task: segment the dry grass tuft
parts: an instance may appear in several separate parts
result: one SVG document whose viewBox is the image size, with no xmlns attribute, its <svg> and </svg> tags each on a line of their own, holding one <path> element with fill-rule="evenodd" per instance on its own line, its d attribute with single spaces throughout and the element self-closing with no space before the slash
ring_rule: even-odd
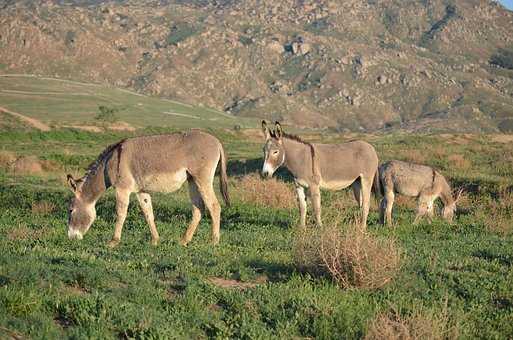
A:
<svg viewBox="0 0 513 340">
<path fill-rule="evenodd" d="M 425 164 L 427 160 L 426 155 L 426 153 L 420 150 L 416 149 L 407 149 L 409 150 L 405 150 L 404 155 L 403 154 L 405 161 L 410 162 L 416 164 Z"/>
<path fill-rule="evenodd" d="M 302 269 L 317 275 L 327 274 L 343 288 L 356 287 L 370 289 L 380 288 L 390 282 L 396 275 L 400 267 L 401 253 L 394 240 L 376 237 L 355 226 L 342 231 L 338 226 L 329 226 L 321 230 L 311 228 L 301 231 L 297 237 L 295 249 L 295 262 Z"/>
<path fill-rule="evenodd" d="M 365 337 L 366 340 L 380 340 L 384 339 L 391 340 L 403 340 L 426 339 L 434 340 L 451 339 L 457 339 L 460 333 L 457 324 L 451 324 L 447 311 L 447 307 L 440 313 L 436 313 L 428 311 L 423 312 L 419 311 L 410 316 L 402 317 L 395 311 L 387 314 L 380 314 L 370 323 L 367 334 Z"/>
<path fill-rule="evenodd" d="M 44 201 L 39 201 L 37 202 L 33 202 L 31 208 L 32 214 L 43 215 L 47 215 L 55 211 L 56 207 L 55 206 L 52 202 Z"/>
<path fill-rule="evenodd" d="M 471 161 L 460 154 L 453 154 L 448 156 L 448 161 L 451 168 L 452 169 L 458 169 L 465 170 L 471 168 L 472 164 Z"/>
<path fill-rule="evenodd" d="M 33 156 L 24 156 L 17 159 L 13 162 L 11 166 L 11 170 L 16 174 L 24 175 L 27 174 L 31 174 L 31 175 L 43 173 L 43 169 L 42 165 L 40 161 L 37 157 Z"/>
<path fill-rule="evenodd" d="M 291 188 L 283 182 L 274 178 L 262 180 L 257 174 L 250 174 L 235 180 L 235 185 L 234 196 L 239 200 L 248 203 L 255 204 L 261 206 L 265 206 L 290 209 L 296 206 L 296 198 Z"/>
<path fill-rule="evenodd" d="M 17 158 L 15 153 L 8 151 L 0 151 L 0 167 L 3 168 L 8 168 L 16 161 L 16 157 Z"/>
<path fill-rule="evenodd" d="M 35 240 L 40 238 L 44 235 L 45 231 L 42 229 L 32 229 L 27 227 L 23 225 L 21 225 L 17 228 L 13 229 L 8 232 L 7 233 L 7 239 L 14 241 L 31 240 Z"/>
<path fill-rule="evenodd" d="M 513 192 L 505 190 L 503 192 L 499 193 L 498 198 L 484 203 L 483 208 L 479 209 L 477 213 L 477 217 L 482 219 L 487 230 L 502 235 L 509 235 L 513 233 Z"/>
</svg>

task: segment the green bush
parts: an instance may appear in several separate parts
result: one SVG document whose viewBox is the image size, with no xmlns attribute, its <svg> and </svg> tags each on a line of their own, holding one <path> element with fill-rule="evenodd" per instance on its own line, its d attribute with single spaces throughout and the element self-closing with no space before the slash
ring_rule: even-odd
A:
<svg viewBox="0 0 513 340">
<path fill-rule="evenodd" d="M 99 112 L 98 113 L 95 117 L 95 119 L 103 122 L 107 122 L 111 123 L 117 121 L 118 119 L 115 113 L 119 111 L 119 109 L 109 107 L 100 105 L 98 108 Z"/>
<path fill-rule="evenodd" d="M 513 47 L 511 47 L 507 49 L 505 48 L 499 49 L 495 54 L 491 56 L 490 60 L 490 64 L 498 66 L 504 68 L 508 69 L 513 70 Z"/>
</svg>

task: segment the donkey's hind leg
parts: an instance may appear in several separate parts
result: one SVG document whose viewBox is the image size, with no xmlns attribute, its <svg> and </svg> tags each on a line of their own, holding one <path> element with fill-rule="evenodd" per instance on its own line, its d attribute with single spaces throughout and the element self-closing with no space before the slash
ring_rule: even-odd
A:
<svg viewBox="0 0 513 340">
<path fill-rule="evenodd" d="M 154 220 L 154 216 L 151 197 L 148 193 L 141 192 L 137 193 L 137 198 L 142 211 L 149 226 L 152 238 L 151 243 L 153 245 L 157 245 L 159 240 L 159 236 Z"/>
<path fill-rule="evenodd" d="M 361 220 L 361 225 L 362 229 L 366 229 L 367 225 L 367 221 L 370 208 L 371 193 L 372 189 L 373 179 L 374 178 L 366 179 L 362 177 L 360 178 L 361 194 L 362 200 L 361 209 L 362 213 Z"/>
<path fill-rule="evenodd" d="M 391 226 L 392 224 L 392 213 L 395 196 L 394 192 L 391 190 L 384 192 L 384 197 L 381 203 L 381 208 L 383 212 L 384 216 L 384 224 Z"/>
<path fill-rule="evenodd" d="M 180 242 L 180 244 L 185 246 L 191 241 L 194 234 L 201 219 L 202 215 L 202 211 L 204 211 L 204 204 L 195 182 L 191 179 L 189 179 L 189 193 L 192 205 L 192 218 L 190 223 Z"/>
<path fill-rule="evenodd" d="M 313 211 L 315 216 L 315 220 L 318 227 L 322 227 L 321 208 L 321 199 L 320 190 L 319 186 L 315 186 L 311 185 L 309 189 L 309 192 L 312 203 Z"/>
<path fill-rule="evenodd" d="M 206 181 L 196 181 L 197 188 L 205 205 L 208 210 L 212 220 L 212 243 L 215 245 L 219 243 L 220 237 L 220 220 L 221 208 L 214 191 L 213 186 L 213 178 Z"/>
<path fill-rule="evenodd" d="M 363 202 L 362 195 L 361 181 L 359 177 L 358 179 L 354 181 L 352 185 L 351 185 L 355 199 L 360 209 L 362 207 Z"/>
<path fill-rule="evenodd" d="M 108 244 L 109 247 L 114 247 L 118 245 L 120 241 L 121 237 L 122 230 L 126 217 L 129 204 L 129 199 L 131 192 L 130 190 L 117 188 L 116 191 L 116 212 L 117 216 L 114 235 L 112 239 Z"/>
</svg>

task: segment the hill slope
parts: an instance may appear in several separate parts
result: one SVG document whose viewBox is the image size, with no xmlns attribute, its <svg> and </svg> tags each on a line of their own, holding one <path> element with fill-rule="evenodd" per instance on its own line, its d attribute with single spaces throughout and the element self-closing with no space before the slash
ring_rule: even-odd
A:
<svg viewBox="0 0 513 340">
<path fill-rule="evenodd" d="M 513 13 L 488 0 L 463 0 L 407 1 L 391 0 L 343 1 L 276 0 L 221 1 L 199 0 L 137 1 L 76 1 L 0 1 L 0 73 L 24 72 L 111 84 L 195 104 L 200 103 L 241 116 L 252 116 L 283 120 L 299 126 L 359 130 L 371 130 L 388 127 L 469 131 L 511 130 L 513 113 L 513 71 L 507 67 L 513 44 Z"/>
<path fill-rule="evenodd" d="M 243 127 L 253 127 L 259 123 L 251 119 L 231 116 L 223 112 L 208 108 L 189 105 L 170 100 L 152 97 L 121 89 L 94 84 L 32 76 L 0 76 L 0 111 L 6 111 L 15 117 L 21 115 L 23 120 L 36 120 L 55 126 L 70 126 L 93 129 L 101 123 L 95 119 L 99 112 L 99 105 L 114 110 L 114 114 L 117 119 L 128 124 L 117 123 L 112 127 L 120 129 L 134 127 L 159 126 L 185 128 L 192 127 L 223 127 L 232 128 L 236 125 Z"/>
</svg>

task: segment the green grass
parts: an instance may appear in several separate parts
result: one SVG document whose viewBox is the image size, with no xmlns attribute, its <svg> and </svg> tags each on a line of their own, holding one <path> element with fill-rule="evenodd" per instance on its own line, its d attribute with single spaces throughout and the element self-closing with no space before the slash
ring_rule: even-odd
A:
<svg viewBox="0 0 513 340">
<path fill-rule="evenodd" d="M 121 89 L 99 85 L 32 76 L 5 76 L 0 76 L 0 106 L 46 123 L 55 124 L 59 126 L 65 125 L 84 124 L 89 125 L 97 123 L 94 118 L 98 113 L 98 106 L 104 106 L 117 109 L 116 117 L 137 127 L 155 126 L 164 127 L 224 127 L 231 128 L 235 125 L 246 127 L 257 126 L 256 120 L 234 117 L 213 109 L 194 106 L 160 98 L 147 96 Z"/>
<path fill-rule="evenodd" d="M 420 157 L 411 150 L 419 150 L 426 163 L 436 165 L 454 182 L 463 185 L 477 185 L 479 189 L 471 192 L 455 223 L 448 224 L 438 219 L 432 224 L 411 225 L 414 212 L 406 205 L 395 205 L 396 228 L 383 228 L 377 224 L 377 211 L 370 212 L 369 233 L 396 239 L 404 253 L 403 265 L 396 279 L 380 290 L 341 289 L 329 279 L 300 272 L 294 265 L 293 250 L 298 211 L 258 206 L 235 201 L 233 206 L 222 210 L 221 244 L 211 247 L 209 219 L 204 219 L 189 247 L 181 247 L 177 243 L 191 216 L 186 187 L 175 194 L 154 194 L 154 209 L 162 243 L 156 247 L 149 246 L 150 232 L 134 199 L 131 203 L 120 246 L 113 250 L 105 247 L 113 232 L 115 199 L 111 191 L 97 203 L 98 218 L 81 243 L 67 240 L 66 218 L 67 204 L 71 194 L 58 179 L 62 172 L 42 176 L 15 177 L 8 171 L 0 170 L 0 328 L 0 337 L 14 336 L 36 338 L 292 338 L 349 339 L 360 338 L 366 334 L 368 323 L 379 313 L 395 309 L 402 315 L 409 315 L 421 309 L 439 313 L 447 306 L 449 319 L 459 325 L 460 338 L 513 338 L 513 232 L 497 233 L 489 229 L 486 206 L 512 185 L 511 145 L 494 142 L 490 137 L 389 135 L 385 136 L 361 136 L 375 144 L 382 159 Z M 132 134 L 99 134 L 67 130 L 47 132 L 8 132 L 0 134 L 0 149 L 52 160 L 65 167 L 77 169 L 86 165 L 110 142 Z M 212 130 L 224 143 L 230 159 L 231 176 L 260 167 L 261 143 L 248 141 L 242 133 Z M 357 211 L 354 205 L 345 211 L 332 210 L 332 202 L 350 199 L 350 194 L 324 192 L 323 197 L 324 215 L 347 221 Z M 224 288 L 211 283 L 213 277 L 260 284 L 248 289 Z M 448 156 L 453 153 L 463 154 L 471 161 L 471 168 L 452 168 Z M 49 212 L 32 212 L 33 203 L 51 202 L 56 208 Z M 346 140 L 343 135 L 312 136 L 327 142 Z M 242 159 L 251 160 L 249 169 L 239 169 Z M 140 130 L 134 134 L 169 131 Z M 237 191 L 236 181 L 231 180 L 230 190 Z M 441 140 L 446 141 L 444 148 L 436 149 Z"/>
</svg>

